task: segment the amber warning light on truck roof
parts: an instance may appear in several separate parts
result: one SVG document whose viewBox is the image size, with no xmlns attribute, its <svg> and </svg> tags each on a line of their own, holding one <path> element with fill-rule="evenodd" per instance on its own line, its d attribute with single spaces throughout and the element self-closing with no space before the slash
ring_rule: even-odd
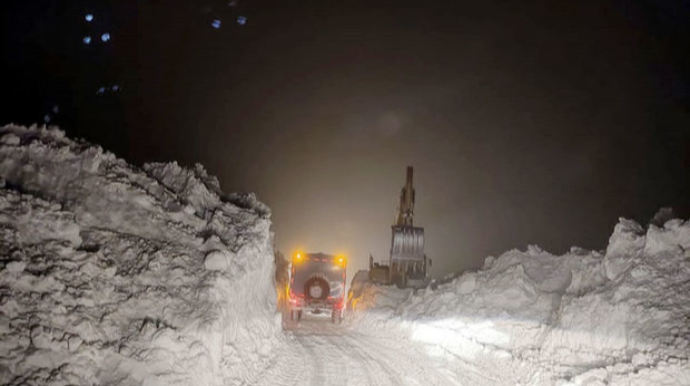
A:
<svg viewBox="0 0 690 386">
<path fill-rule="evenodd" d="M 347 260 L 345 256 L 343 255 L 337 255 L 335 259 L 335 263 L 340 266 L 345 267 L 346 267 L 347 263 Z"/>
</svg>

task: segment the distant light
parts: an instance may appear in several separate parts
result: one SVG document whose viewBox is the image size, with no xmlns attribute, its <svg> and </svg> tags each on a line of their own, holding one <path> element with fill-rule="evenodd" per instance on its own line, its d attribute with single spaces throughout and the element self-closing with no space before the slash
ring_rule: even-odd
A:
<svg viewBox="0 0 690 386">
<path fill-rule="evenodd" d="M 44 119 L 45 123 L 49 123 L 51 120 L 50 114 L 49 116 L 47 113 L 44 117 Z"/>
<path fill-rule="evenodd" d="M 104 87 L 100 87 L 97 92 L 97 94 L 104 94 L 106 90 L 106 88 Z"/>
<path fill-rule="evenodd" d="M 60 110 L 59 107 L 60 106 L 55 105 L 52 110 L 54 112 L 52 113 L 58 114 Z"/>
<path fill-rule="evenodd" d="M 85 19 L 88 23 L 89 22 L 93 21 L 94 17 L 93 14 L 87 14 L 85 15 Z"/>
<path fill-rule="evenodd" d="M 104 33 L 103 35 L 102 33 L 101 40 L 104 42 L 106 42 L 110 40 L 111 38 L 109 33 Z"/>
<path fill-rule="evenodd" d="M 213 28 L 218 29 L 221 27 L 221 20 L 215 19 L 214 21 L 213 19 L 212 26 Z"/>
<path fill-rule="evenodd" d="M 237 21 L 238 24 L 241 25 L 245 25 L 247 22 L 247 17 L 245 16 L 238 16 Z"/>
<path fill-rule="evenodd" d="M 238 2 L 237 0 L 233 0 L 228 3 L 229 8 L 230 7 L 234 7 L 237 6 Z"/>
<path fill-rule="evenodd" d="M 119 90 L 119 85 L 116 84 L 111 87 L 112 91 L 116 91 L 115 92 Z"/>
<path fill-rule="evenodd" d="M 89 36 L 87 36 L 83 38 L 83 40 L 84 44 L 89 45 L 91 42 L 91 37 Z"/>
</svg>

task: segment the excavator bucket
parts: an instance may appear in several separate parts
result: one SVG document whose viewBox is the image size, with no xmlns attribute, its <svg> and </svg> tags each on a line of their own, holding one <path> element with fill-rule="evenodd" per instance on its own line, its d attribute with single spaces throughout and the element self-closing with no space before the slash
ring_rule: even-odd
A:
<svg viewBox="0 0 690 386">
<path fill-rule="evenodd" d="M 424 228 L 420 227 L 404 226 L 392 226 L 392 234 L 391 257 L 392 262 L 422 262 L 424 258 Z"/>
<path fill-rule="evenodd" d="M 424 284 L 426 276 L 426 257 L 424 253 L 424 229 L 420 227 L 406 226 L 392 226 L 392 236 L 390 260 L 389 282 L 402 288 L 409 287 L 418 287 Z"/>
<path fill-rule="evenodd" d="M 390 256 L 389 282 L 402 287 L 414 287 L 421 286 L 425 283 L 426 275 L 426 257 L 424 251 L 424 228 L 414 226 L 414 215 L 415 193 L 413 182 L 413 169 L 410 165 L 407 169 L 406 182 L 400 193 L 400 202 L 395 220 L 392 229 Z"/>
</svg>

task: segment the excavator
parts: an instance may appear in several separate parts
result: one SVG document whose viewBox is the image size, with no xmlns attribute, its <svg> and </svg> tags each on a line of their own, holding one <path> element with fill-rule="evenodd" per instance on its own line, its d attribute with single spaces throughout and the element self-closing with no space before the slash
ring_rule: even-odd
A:
<svg viewBox="0 0 690 386">
<path fill-rule="evenodd" d="M 401 189 L 399 206 L 391 229 L 392 231 L 390 253 L 388 265 L 376 263 L 370 258 L 369 280 L 376 283 L 387 284 L 393 284 L 402 288 L 419 288 L 425 286 L 427 279 L 426 275 L 427 265 L 432 263 L 428 260 L 424 252 L 424 227 L 414 226 L 414 216 L 415 190 L 413 186 L 413 167 L 408 165 L 405 185 Z"/>
</svg>

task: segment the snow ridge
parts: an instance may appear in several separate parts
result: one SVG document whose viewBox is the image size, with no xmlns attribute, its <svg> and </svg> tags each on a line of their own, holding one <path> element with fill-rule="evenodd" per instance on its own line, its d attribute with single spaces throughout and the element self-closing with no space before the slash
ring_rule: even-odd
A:
<svg viewBox="0 0 690 386">
<path fill-rule="evenodd" d="M 399 334 L 426 347 L 429 355 L 445 358 L 449 368 L 457 367 L 458 360 L 471 363 L 476 367 L 484 363 L 493 381 L 465 379 L 474 384 L 582 385 L 690 385 L 690 223 L 675 218 L 660 226 L 650 225 L 646 230 L 634 221 L 621 218 L 612 235 L 605 254 L 576 248 L 560 257 L 530 245 L 526 251 L 512 250 L 496 258 L 488 257 L 482 270 L 465 273 L 450 283 L 417 292 L 378 288 L 374 307 L 362 315 L 355 327 L 366 333 L 373 327 L 380 331 L 398 326 Z"/>
<path fill-rule="evenodd" d="M 86 384 L 132 385 L 215 385 L 240 383 L 252 370 L 246 363 L 250 360 L 257 366 L 270 360 L 270 344 L 280 337 L 280 323 L 276 319 L 270 210 L 252 195 L 223 196 L 216 178 L 208 175 L 200 164 L 190 170 L 175 164 L 148 164 L 139 169 L 87 142 L 70 140 L 57 128 L 10 126 L 0 128 L 0 322 L 0 385 L 63 385 Z"/>
</svg>

